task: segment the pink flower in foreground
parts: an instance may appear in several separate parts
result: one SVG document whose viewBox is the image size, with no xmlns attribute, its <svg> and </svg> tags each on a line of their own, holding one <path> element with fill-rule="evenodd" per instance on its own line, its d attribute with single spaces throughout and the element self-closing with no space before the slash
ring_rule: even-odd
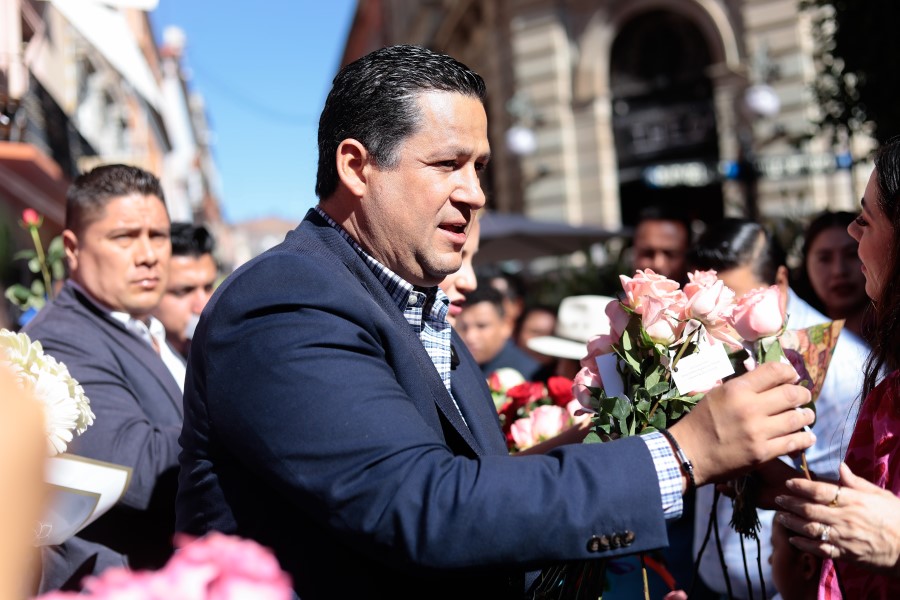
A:
<svg viewBox="0 0 900 600">
<path fill-rule="evenodd" d="M 605 306 L 605 315 L 609 318 L 610 328 L 610 335 L 614 337 L 617 342 L 627 327 L 630 320 L 631 316 L 622 306 L 618 300 L 612 300 Z"/>
<path fill-rule="evenodd" d="M 536 444 L 554 437 L 566 429 L 571 423 L 570 416 L 567 410 L 561 407 L 553 405 L 543 405 L 538 407 L 527 416 L 514 422 L 511 427 L 511 435 L 517 449 L 524 450 Z"/>
<path fill-rule="evenodd" d="M 176 537 L 176 544 L 182 548 L 173 556 L 162 570 L 155 572 L 143 571 L 133 572 L 124 568 L 109 568 L 99 576 L 85 579 L 83 595 L 55 593 L 41 596 L 39 600 L 66 600 L 83 596 L 103 600 L 242 600 L 246 598 L 257 600 L 289 600 L 292 596 L 291 578 L 281 570 L 277 561 L 271 552 L 252 541 L 217 533 L 213 533 L 196 540 L 186 536 Z"/>
<path fill-rule="evenodd" d="M 583 408 L 593 412 L 591 405 L 591 393 L 589 387 L 602 389 L 603 385 L 595 363 L 593 368 L 584 367 L 578 372 L 574 378 L 572 390 L 575 398 Z"/>
<path fill-rule="evenodd" d="M 167 577 L 180 589 L 182 585 L 189 587 L 205 580 L 206 595 L 199 596 L 208 600 L 224 600 L 247 597 L 262 600 L 288 600 L 292 595 L 290 577 L 282 571 L 272 552 L 254 542 L 218 533 L 211 534 L 186 544 L 171 559 L 164 570 Z M 180 538 L 175 541 L 181 545 L 187 538 Z M 235 593 L 239 591 L 243 591 L 240 596 Z"/>
<path fill-rule="evenodd" d="M 654 272 L 650 269 L 636 271 L 634 278 L 621 275 L 620 279 L 626 298 L 625 303 L 638 314 L 643 314 L 647 298 L 655 298 L 659 299 L 668 298 L 676 294 L 682 294 L 678 283 Z"/>
<path fill-rule="evenodd" d="M 748 342 L 752 342 L 764 337 L 776 335 L 782 330 L 785 319 L 781 292 L 778 287 L 773 285 L 767 288 L 760 288 L 750 291 L 738 300 L 736 308 L 729 319 L 730 323 L 741 337 Z"/>
</svg>

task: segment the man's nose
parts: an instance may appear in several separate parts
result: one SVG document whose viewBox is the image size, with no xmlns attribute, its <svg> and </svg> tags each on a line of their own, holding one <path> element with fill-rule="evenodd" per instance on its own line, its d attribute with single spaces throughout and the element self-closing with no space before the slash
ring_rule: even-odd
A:
<svg viewBox="0 0 900 600">
<path fill-rule="evenodd" d="M 486 199 L 485 195 L 481 187 L 481 182 L 477 171 L 473 165 L 468 165 L 457 172 L 458 180 L 452 196 L 453 201 L 464 202 L 476 210 L 481 208 L 485 205 Z"/>
<path fill-rule="evenodd" d="M 154 247 L 153 241 L 147 236 L 141 236 L 137 242 L 137 247 L 135 257 L 135 262 L 139 264 L 155 265 L 158 261 L 158 249 Z"/>
</svg>

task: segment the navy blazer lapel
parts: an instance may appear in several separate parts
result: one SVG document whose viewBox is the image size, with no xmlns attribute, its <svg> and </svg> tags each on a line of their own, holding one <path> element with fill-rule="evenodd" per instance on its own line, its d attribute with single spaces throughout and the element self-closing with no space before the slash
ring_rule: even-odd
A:
<svg viewBox="0 0 900 600">
<path fill-rule="evenodd" d="M 481 370 L 466 348 L 461 338 L 454 329 L 452 340 L 459 357 L 459 364 L 452 374 L 452 385 L 453 393 L 473 434 L 487 454 L 507 454 L 508 450 L 500 428 L 499 419 L 483 374 Z"/>
<path fill-rule="evenodd" d="M 319 215 L 311 209 L 304 220 L 315 227 L 314 232 L 317 237 L 328 249 L 332 251 L 360 283 L 364 285 L 383 312 L 394 324 L 395 329 L 407 338 L 407 344 L 422 375 L 422 380 L 439 410 L 462 438 L 478 454 L 485 454 L 483 449 L 464 420 L 423 345 L 391 297 L 365 262 L 346 240 Z"/>
<path fill-rule="evenodd" d="M 97 322 L 98 331 L 104 332 L 117 345 L 146 367 L 167 393 L 166 395 L 180 416 L 184 416 L 182 397 L 181 391 L 173 376 L 156 352 L 146 342 L 127 330 L 124 325 L 103 312 L 79 291 L 71 286 L 66 285 L 61 289 L 59 301 L 72 301 L 75 308 L 91 320 Z M 116 335 L 109 335 L 109 327 L 116 329 Z"/>
</svg>

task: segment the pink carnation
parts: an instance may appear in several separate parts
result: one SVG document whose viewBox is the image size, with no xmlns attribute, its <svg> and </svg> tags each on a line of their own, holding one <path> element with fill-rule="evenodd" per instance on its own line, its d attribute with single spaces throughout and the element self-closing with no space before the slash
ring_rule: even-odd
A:
<svg viewBox="0 0 900 600">
<path fill-rule="evenodd" d="M 651 269 L 637 270 L 633 279 L 621 274 L 620 279 L 626 297 L 625 304 L 639 314 L 643 314 L 648 297 L 660 299 L 669 298 L 675 295 L 683 295 L 677 282 L 657 274 Z"/>
<path fill-rule="evenodd" d="M 782 330 L 785 320 L 784 306 L 780 289 L 774 285 L 767 288 L 759 288 L 749 292 L 740 298 L 729 322 L 743 339 L 749 342 L 778 334 Z"/>
<path fill-rule="evenodd" d="M 109 568 L 99 576 L 87 578 L 84 584 L 85 596 L 102 600 L 234 600 L 245 598 L 264 600 L 287 600 L 292 597 L 292 584 L 289 576 L 283 572 L 273 554 L 252 541 L 217 533 L 212 533 L 197 540 L 183 535 L 176 539 L 176 545 L 182 546 L 162 570 L 155 572 L 143 571 L 133 572 L 123 568 Z M 67 600 L 81 595 L 55 593 L 41 596 L 39 600 Z"/>
</svg>

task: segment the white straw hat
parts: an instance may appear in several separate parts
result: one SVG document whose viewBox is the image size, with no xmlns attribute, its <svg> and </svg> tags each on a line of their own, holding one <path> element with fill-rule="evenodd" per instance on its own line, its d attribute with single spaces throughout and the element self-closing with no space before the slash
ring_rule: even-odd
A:
<svg viewBox="0 0 900 600">
<path fill-rule="evenodd" d="M 605 311 L 607 304 L 615 299 L 607 296 L 591 295 L 567 297 L 560 303 L 554 335 L 536 337 L 527 341 L 528 348 L 544 355 L 575 360 L 579 360 L 587 355 L 587 341 L 593 337 L 610 332 L 610 323 Z"/>
</svg>

